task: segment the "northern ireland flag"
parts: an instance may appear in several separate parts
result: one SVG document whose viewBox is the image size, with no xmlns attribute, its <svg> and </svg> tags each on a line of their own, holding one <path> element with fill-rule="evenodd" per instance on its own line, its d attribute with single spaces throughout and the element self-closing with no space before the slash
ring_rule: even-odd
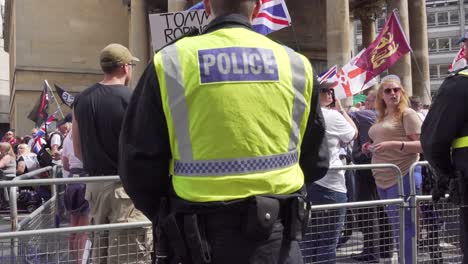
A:
<svg viewBox="0 0 468 264">
<path fill-rule="evenodd" d="M 376 79 L 374 78 L 366 83 L 367 71 L 356 64 L 366 49 L 363 49 L 359 54 L 352 58 L 350 62 L 343 66 L 337 73 L 334 78 L 333 78 L 327 82 L 333 82 L 332 86 L 335 92 L 335 97 L 338 99 L 343 99 L 351 96 L 371 87 L 376 83 Z"/>
<path fill-rule="evenodd" d="M 465 67 L 466 65 L 467 67 L 467 62 L 465 58 L 465 49 L 463 45 L 462 47 L 458 52 L 456 56 L 453 60 L 453 61 L 449 66 L 448 70 L 451 72 L 452 72 Z"/>
</svg>

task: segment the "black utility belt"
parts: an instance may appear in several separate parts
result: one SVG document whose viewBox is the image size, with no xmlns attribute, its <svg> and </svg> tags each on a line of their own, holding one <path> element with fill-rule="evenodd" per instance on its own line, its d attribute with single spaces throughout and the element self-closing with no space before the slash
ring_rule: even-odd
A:
<svg viewBox="0 0 468 264">
<path fill-rule="evenodd" d="M 192 263 L 210 263 L 211 257 L 209 242 L 206 237 L 205 232 L 206 228 L 213 223 L 218 228 L 224 228 L 223 223 L 229 226 L 239 227 L 239 231 L 246 239 L 254 241 L 263 241 L 268 239 L 272 233 L 275 224 L 279 222 L 284 225 L 283 238 L 286 240 L 302 240 L 308 222 L 309 210 L 310 209 L 303 196 L 292 196 L 285 199 L 261 196 L 254 196 L 241 201 L 240 203 L 231 204 L 226 208 L 220 207 L 219 210 L 207 208 L 183 211 L 169 210 L 169 214 L 163 218 L 160 224 L 161 230 L 167 238 L 168 245 L 175 251 L 175 254 L 180 260 L 190 256 Z M 161 247 L 165 241 L 159 241 Z M 191 209 L 186 207 L 183 209 Z"/>
</svg>

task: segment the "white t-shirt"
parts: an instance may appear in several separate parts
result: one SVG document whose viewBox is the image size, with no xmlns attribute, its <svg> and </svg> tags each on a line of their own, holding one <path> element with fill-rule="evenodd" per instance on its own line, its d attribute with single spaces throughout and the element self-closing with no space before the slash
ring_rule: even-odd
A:
<svg viewBox="0 0 468 264">
<path fill-rule="evenodd" d="M 50 140 L 51 144 L 51 146 L 56 145 L 60 146 L 62 142 L 61 141 L 61 136 L 59 134 L 55 133 L 56 134 L 53 134 Z"/>
<path fill-rule="evenodd" d="M 75 168 L 83 168 L 83 165 L 81 161 L 74 155 L 74 151 L 72 139 L 72 133 L 71 130 L 65 138 L 63 144 L 62 153 L 62 157 L 66 157 L 69 161 L 69 165 L 70 169 Z M 67 175 L 63 177 L 67 177 L 69 173 L 67 171 Z"/>
<path fill-rule="evenodd" d="M 349 143 L 354 138 L 355 132 L 353 127 L 338 111 L 325 108 L 322 109 L 326 127 L 325 138 L 326 139 L 330 157 L 330 166 L 341 166 L 343 164 L 339 157 L 340 149 L 340 142 Z M 345 193 L 347 192 L 343 170 L 339 171 L 328 171 L 325 177 L 315 182 L 317 184 L 321 186 L 337 192 Z"/>
<path fill-rule="evenodd" d="M 420 118 L 423 123 L 424 121 L 426 117 L 426 116 L 423 112 L 419 111 L 421 112 L 416 112 L 419 117 Z"/>
</svg>

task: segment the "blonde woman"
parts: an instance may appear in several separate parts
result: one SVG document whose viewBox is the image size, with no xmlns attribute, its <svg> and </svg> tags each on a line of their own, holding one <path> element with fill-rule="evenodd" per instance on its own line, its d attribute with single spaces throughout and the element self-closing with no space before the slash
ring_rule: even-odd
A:
<svg viewBox="0 0 468 264">
<path fill-rule="evenodd" d="M 369 129 L 370 142 L 365 143 L 362 147 L 364 153 L 373 152 L 372 159 L 372 164 L 385 163 L 389 163 L 397 165 L 401 169 L 405 195 L 408 195 L 410 191 L 409 169 L 411 165 L 419 160 L 419 155 L 422 151 L 420 141 L 421 127 L 422 123 L 417 113 L 409 107 L 409 99 L 402 85 L 399 77 L 395 75 L 389 75 L 382 79 L 377 94 L 376 103 L 376 109 L 378 113 L 378 121 Z M 398 177 L 392 169 L 374 169 L 373 174 L 377 187 L 378 193 L 381 199 L 390 199 L 399 197 L 398 188 Z M 412 263 L 411 256 L 411 243 L 408 243 L 411 239 L 415 231 L 411 224 L 411 218 L 410 211 L 405 211 L 405 263 Z M 393 228 L 397 243 L 399 242 L 398 236 L 399 230 L 398 205 L 391 205 L 385 209 Z M 419 167 L 415 172 L 416 186 L 418 191 L 421 184 L 421 172 Z"/>
<path fill-rule="evenodd" d="M 17 175 L 21 175 L 39 168 L 39 163 L 37 159 L 37 157 L 35 153 L 31 153 L 29 148 L 27 144 L 19 144 L 18 147 L 18 154 L 16 162 L 17 162 L 16 173 Z"/>
<path fill-rule="evenodd" d="M 9 142 L 1 142 L 0 145 L 0 180 L 10 180 L 16 177 L 16 162 L 15 155 L 11 146 Z M 2 188 L 4 189 L 0 189 L 0 192 L 4 192 L 0 197 L 1 202 L 0 203 L 0 207 L 3 208 L 7 207 L 9 199 L 8 193 L 6 188 Z"/>
</svg>

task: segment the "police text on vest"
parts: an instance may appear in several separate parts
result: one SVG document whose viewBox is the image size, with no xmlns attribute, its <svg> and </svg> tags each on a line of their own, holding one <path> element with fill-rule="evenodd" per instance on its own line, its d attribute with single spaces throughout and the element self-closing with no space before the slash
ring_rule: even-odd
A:
<svg viewBox="0 0 468 264">
<path fill-rule="evenodd" d="M 223 48 L 203 50 L 198 50 L 199 67 L 201 83 L 207 83 L 249 81 L 279 81 L 277 61 L 273 52 L 271 49 L 239 47 L 230 47 L 228 48 Z"/>
</svg>

